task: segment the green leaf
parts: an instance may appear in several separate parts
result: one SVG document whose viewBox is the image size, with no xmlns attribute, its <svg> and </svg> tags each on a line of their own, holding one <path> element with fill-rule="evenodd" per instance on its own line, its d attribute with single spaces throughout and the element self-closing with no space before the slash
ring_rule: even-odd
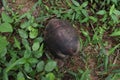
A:
<svg viewBox="0 0 120 80">
<path fill-rule="evenodd" d="M 112 5 L 110 9 L 109 15 L 112 15 L 115 9 L 115 5 Z"/>
<path fill-rule="evenodd" d="M 114 10 L 114 12 L 113 13 L 118 16 L 120 15 L 120 11 L 118 10 Z"/>
<path fill-rule="evenodd" d="M 29 58 L 28 61 L 29 63 L 34 64 L 38 62 L 39 61 L 35 58 Z"/>
<path fill-rule="evenodd" d="M 24 68 L 24 70 L 28 73 L 32 72 L 32 68 L 30 64 L 29 63 L 25 63 Z"/>
<path fill-rule="evenodd" d="M 87 10 L 83 9 L 81 10 L 84 16 L 87 17 L 88 17 L 88 13 Z"/>
<path fill-rule="evenodd" d="M 34 54 L 36 58 L 40 58 L 43 54 L 43 49 L 44 51 L 43 47 L 44 49 L 44 45 L 43 43 L 40 47 L 40 49 L 34 53 Z"/>
<path fill-rule="evenodd" d="M 3 49 L 0 53 L 0 58 L 2 58 L 6 55 L 7 51 L 7 48 Z"/>
<path fill-rule="evenodd" d="M 28 36 L 27 32 L 22 29 L 18 29 L 19 35 L 23 38 L 28 38 Z"/>
<path fill-rule="evenodd" d="M 37 37 L 38 33 L 38 29 L 36 29 L 30 26 L 28 29 L 30 31 L 29 35 L 30 39 L 31 37 L 32 39 Z"/>
<path fill-rule="evenodd" d="M 22 43 L 27 50 L 31 51 L 31 49 L 29 45 L 29 43 L 26 39 L 22 39 Z"/>
<path fill-rule="evenodd" d="M 11 24 L 7 23 L 2 23 L 0 26 L 0 32 L 13 32 L 13 28 L 12 28 Z"/>
<path fill-rule="evenodd" d="M 95 14 L 101 15 L 105 15 L 106 13 L 106 11 L 104 10 L 100 10 Z"/>
<path fill-rule="evenodd" d="M 3 10 L 2 15 L 2 19 L 4 22 L 11 23 L 13 22 L 13 18 L 12 20 Z"/>
<path fill-rule="evenodd" d="M 116 31 L 115 31 L 109 36 L 120 36 L 120 30 Z"/>
<path fill-rule="evenodd" d="M 90 70 L 87 69 L 82 75 L 80 79 L 81 80 L 89 80 L 90 78 Z"/>
<path fill-rule="evenodd" d="M 24 58 L 29 58 L 31 55 L 31 50 L 27 49 L 26 49 L 24 53 Z"/>
<path fill-rule="evenodd" d="M 34 42 L 32 46 L 33 51 L 37 51 L 38 50 L 40 46 L 39 42 Z"/>
<path fill-rule="evenodd" d="M 25 80 L 24 76 L 22 72 L 19 72 L 17 75 L 17 80 Z"/>
<path fill-rule="evenodd" d="M 45 71 L 50 72 L 51 70 L 52 72 L 54 68 L 55 69 L 57 65 L 58 64 L 54 61 L 49 61 L 45 66 Z"/>
<path fill-rule="evenodd" d="M 41 72 L 44 68 L 45 63 L 43 62 L 45 61 L 41 61 L 37 64 L 36 68 L 37 72 Z"/>
<path fill-rule="evenodd" d="M 107 55 L 109 55 L 113 54 L 115 50 L 119 47 L 120 47 L 120 44 L 119 44 L 114 47 L 110 49 L 108 53 L 110 53 Z"/>
<path fill-rule="evenodd" d="M 93 17 L 94 16 L 89 16 L 89 19 L 93 21 L 94 23 L 97 22 L 97 18 Z"/>
<path fill-rule="evenodd" d="M 7 42 L 6 37 L 0 36 L 0 57 L 2 57 L 7 53 L 3 53 L 6 49 L 7 44 L 8 46 L 8 40 Z M 3 56 L 3 54 L 4 54 L 4 55 Z"/>
<path fill-rule="evenodd" d="M 88 1 L 85 2 L 80 6 L 85 7 L 88 5 Z"/>
<path fill-rule="evenodd" d="M 14 42 L 15 40 L 14 47 L 15 47 L 19 49 L 21 49 L 20 44 L 20 43 L 14 36 Z"/>
<path fill-rule="evenodd" d="M 23 23 L 22 23 L 20 27 L 23 29 L 28 27 L 30 24 L 29 22 L 25 22 Z"/>
<path fill-rule="evenodd" d="M 12 68 L 13 70 L 13 66 L 14 67 L 17 65 L 21 65 L 26 63 L 26 59 L 25 58 L 21 58 L 17 60 L 13 63 L 7 66 L 6 71 L 7 72 L 9 72 Z"/>
<path fill-rule="evenodd" d="M 55 80 L 55 75 L 53 73 L 50 73 L 46 74 L 46 76 L 47 80 Z"/>
<path fill-rule="evenodd" d="M 110 15 L 114 23 L 117 23 L 119 21 L 117 16 L 113 14 Z"/>
<path fill-rule="evenodd" d="M 80 5 L 77 1 L 73 0 L 71 0 L 74 5 L 76 6 L 80 6 Z"/>
</svg>

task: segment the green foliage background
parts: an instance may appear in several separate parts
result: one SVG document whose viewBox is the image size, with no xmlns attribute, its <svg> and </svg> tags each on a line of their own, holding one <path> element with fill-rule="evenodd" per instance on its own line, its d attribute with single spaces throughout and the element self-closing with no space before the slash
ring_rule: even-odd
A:
<svg viewBox="0 0 120 80">
<path fill-rule="evenodd" d="M 45 2 L 42 0 L 38 0 L 30 11 L 21 15 L 17 12 L 13 12 L 8 6 L 6 0 L 2 0 L 5 9 L 6 10 L 1 13 L 0 22 L 0 76 L 0 80 L 36 80 L 34 79 L 41 80 L 62 80 L 62 77 L 64 77 L 64 73 L 60 73 L 56 62 L 49 56 L 45 50 L 44 40 L 43 33 L 43 29 L 45 28 L 45 24 L 47 20 L 54 17 L 60 19 L 69 20 L 77 30 L 81 32 L 79 33 L 86 38 L 85 39 L 84 41 L 81 37 L 80 39 L 81 47 L 81 52 L 84 52 L 84 48 L 90 44 L 94 45 L 97 49 L 98 45 L 100 50 L 99 55 L 95 58 L 98 58 L 98 63 L 97 67 L 103 66 L 103 71 L 100 71 L 100 75 L 102 79 L 107 80 L 118 80 L 120 77 L 120 70 L 116 69 L 112 71 L 109 70 L 116 65 L 111 62 L 110 61 L 110 56 L 112 56 L 116 54 L 115 52 L 119 50 L 120 48 L 120 16 L 120 1 L 118 0 L 82 0 L 78 2 L 75 0 L 46 0 Z M 74 80 L 90 80 L 90 73 L 91 71 L 87 65 L 85 66 L 85 70 L 79 69 L 78 68 L 78 72 L 68 71 L 68 73 L 72 75 L 74 78 Z M 104 40 L 104 36 L 105 36 L 112 38 L 116 41 L 113 45 L 108 51 L 106 54 L 105 47 L 109 45 L 107 41 Z M 39 10 L 40 15 L 36 18 L 32 13 L 35 9 L 36 7 L 40 7 L 40 12 Z M 43 55 L 47 55 L 46 60 L 42 59 Z M 49 2 L 50 6 L 46 4 L 44 4 Z M 85 63 L 87 64 L 87 59 Z M 92 36 L 90 35 L 92 32 Z M 109 34 L 105 35 L 105 33 Z"/>
</svg>

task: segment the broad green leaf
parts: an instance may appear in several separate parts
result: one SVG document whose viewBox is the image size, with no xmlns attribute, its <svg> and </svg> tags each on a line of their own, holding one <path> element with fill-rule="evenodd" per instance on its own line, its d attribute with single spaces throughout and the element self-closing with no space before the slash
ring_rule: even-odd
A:
<svg viewBox="0 0 120 80">
<path fill-rule="evenodd" d="M 110 15 L 114 23 L 117 23 L 119 21 L 117 16 L 113 14 Z"/>
<path fill-rule="evenodd" d="M 80 6 L 85 7 L 88 5 L 88 1 L 85 2 Z"/>
<path fill-rule="evenodd" d="M 46 74 L 46 76 L 47 80 L 55 80 L 55 75 L 53 73 L 50 73 Z"/>
<path fill-rule="evenodd" d="M 29 41 L 28 43 L 27 39 L 22 39 L 22 43 L 27 50 L 31 51 L 31 49 L 29 45 Z"/>
<path fill-rule="evenodd" d="M 120 30 L 116 31 L 115 31 L 109 36 L 120 36 Z"/>
<path fill-rule="evenodd" d="M 45 66 L 45 71 L 49 72 L 54 70 L 56 68 L 57 64 L 55 61 L 49 61 Z"/>
<path fill-rule="evenodd" d="M 2 56 L 3 58 L 3 54 L 6 55 L 4 54 L 6 53 L 2 53 L 6 50 L 6 46 L 8 45 L 8 40 L 7 42 L 6 37 L 0 36 L 0 58 Z"/>
<path fill-rule="evenodd" d="M 34 64 L 38 62 L 39 61 L 35 58 L 30 58 L 28 59 L 27 59 L 29 63 Z"/>
<path fill-rule="evenodd" d="M 9 80 L 8 77 L 8 72 L 7 74 L 6 69 L 4 69 L 3 72 L 3 80 Z"/>
<path fill-rule="evenodd" d="M 7 72 L 9 72 L 12 68 L 13 70 L 13 66 L 14 68 L 17 64 L 18 66 L 26 63 L 26 59 L 25 58 L 21 58 L 17 60 L 13 63 L 7 66 L 6 71 Z"/>
<path fill-rule="evenodd" d="M 21 49 L 20 44 L 20 43 L 14 36 L 14 42 L 15 40 L 14 47 L 15 47 L 19 49 Z"/>
<path fill-rule="evenodd" d="M 29 22 L 26 22 L 22 23 L 20 27 L 24 29 L 25 28 L 26 28 L 31 24 Z"/>
<path fill-rule="evenodd" d="M 13 21 L 13 19 L 8 16 L 5 12 L 2 12 L 2 20 L 5 22 L 12 23 Z"/>
<path fill-rule="evenodd" d="M 12 28 L 11 24 L 7 23 L 4 23 L 0 24 L 0 32 L 13 32 L 13 28 Z"/>
<path fill-rule="evenodd" d="M 43 43 L 40 47 L 40 49 L 34 53 L 34 54 L 36 58 L 40 58 L 43 54 L 43 49 L 44 51 L 43 47 L 44 49 L 44 45 Z"/>
<path fill-rule="evenodd" d="M 112 15 L 115 9 L 115 5 L 112 5 L 110 9 L 109 15 Z"/>
<path fill-rule="evenodd" d="M 26 49 L 24 53 L 24 58 L 29 58 L 30 57 L 32 53 L 31 54 L 31 50 L 27 49 Z"/>
<path fill-rule="evenodd" d="M 32 25 L 33 27 L 37 27 L 39 25 L 37 23 L 33 23 Z"/>
<path fill-rule="evenodd" d="M 17 80 L 25 80 L 25 78 L 22 72 L 19 72 L 17 75 Z"/>
<path fill-rule="evenodd" d="M 0 53 L 0 58 L 2 58 L 6 55 L 7 51 L 7 48 L 4 48 Z"/>
<path fill-rule="evenodd" d="M 27 32 L 22 29 L 18 29 L 19 35 L 23 38 L 28 38 L 28 36 Z"/>
<path fill-rule="evenodd" d="M 41 72 L 44 68 L 45 63 L 43 62 L 45 61 L 41 61 L 37 64 L 36 68 L 37 72 Z"/>
<path fill-rule="evenodd" d="M 106 11 L 104 10 L 100 10 L 95 14 L 102 15 L 106 14 Z"/>
<path fill-rule="evenodd" d="M 39 49 L 40 45 L 40 43 L 38 42 L 34 42 L 32 46 L 33 51 L 37 51 Z"/>
<path fill-rule="evenodd" d="M 36 29 L 30 26 L 28 29 L 30 32 L 29 33 L 29 37 L 33 39 L 34 37 L 35 39 L 38 35 L 38 29 Z"/>
<path fill-rule="evenodd" d="M 29 63 L 25 63 L 24 68 L 24 70 L 28 73 L 32 72 L 32 68 L 30 64 Z"/>
<path fill-rule="evenodd" d="M 89 16 L 89 19 L 93 21 L 94 23 L 97 22 L 97 18 L 92 16 Z"/>
<path fill-rule="evenodd" d="M 87 10 L 83 9 L 81 10 L 84 16 L 87 17 L 88 17 L 88 13 Z"/>
<path fill-rule="evenodd" d="M 120 16 L 120 11 L 118 10 L 114 10 L 114 12 L 113 13 L 118 16 Z"/>
<path fill-rule="evenodd" d="M 119 0 L 111 0 L 113 3 L 117 5 L 118 2 L 119 4 Z"/>
<path fill-rule="evenodd" d="M 71 0 L 74 5 L 76 6 L 80 6 L 80 5 L 77 1 L 73 0 Z"/>
</svg>

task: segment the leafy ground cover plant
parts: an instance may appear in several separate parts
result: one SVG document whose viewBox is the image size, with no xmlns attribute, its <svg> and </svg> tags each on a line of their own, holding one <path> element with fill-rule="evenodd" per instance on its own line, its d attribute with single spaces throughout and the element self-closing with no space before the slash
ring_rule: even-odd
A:
<svg viewBox="0 0 120 80">
<path fill-rule="evenodd" d="M 119 80 L 120 78 L 120 71 L 119 67 L 120 67 L 119 59 L 120 55 L 119 56 L 120 50 L 120 19 L 119 21 L 120 13 L 119 9 L 120 3 L 119 5 L 120 0 L 109 0 L 105 1 L 93 0 L 87 1 L 89 0 L 68 0 L 64 1 L 60 0 L 45 0 L 47 1 L 40 0 L 36 1 L 28 0 L 28 4 L 30 4 L 33 6 L 28 5 L 23 1 L 25 0 L 2 0 L 2 4 L 4 8 L 4 10 L 0 9 L 1 14 L 0 21 L 0 76 L 1 74 L 0 80 L 56 80 Z M 52 18 L 58 18 L 68 20 L 71 22 L 76 29 L 80 35 L 80 48 L 81 52 L 76 56 L 71 57 L 68 61 L 67 59 L 64 66 L 62 69 L 58 69 L 56 61 L 54 59 L 46 49 L 45 47 L 43 33 L 44 33 L 44 29 L 48 20 Z M 13 6 L 12 5 L 12 4 L 18 4 Z M 32 2 L 34 5 L 31 4 Z M 29 6 L 30 8 L 27 7 Z"/>
</svg>

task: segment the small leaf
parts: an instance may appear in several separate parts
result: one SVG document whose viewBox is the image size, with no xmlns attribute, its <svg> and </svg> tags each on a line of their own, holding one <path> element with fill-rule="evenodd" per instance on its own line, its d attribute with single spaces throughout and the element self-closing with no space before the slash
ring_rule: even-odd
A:
<svg viewBox="0 0 120 80">
<path fill-rule="evenodd" d="M 120 47 L 120 44 L 119 44 L 114 47 L 110 49 L 108 53 L 110 53 L 107 55 L 109 55 L 113 54 L 115 50 L 119 47 Z"/>
<path fill-rule="evenodd" d="M 6 55 L 7 51 L 7 48 L 4 48 L 0 53 L 0 58 L 2 58 Z"/>
<path fill-rule="evenodd" d="M 28 36 L 27 32 L 21 29 L 18 29 L 19 35 L 23 38 L 28 38 Z"/>
<path fill-rule="evenodd" d="M 32 46 L 33 51 L 37 51 L 38 50 L 40 46 L 39 42 L 34 42 Z"/>
<path fill-rule="evenodd" d="M 16 48 L 21 49 L 20 44 L 20 43 L 14 36 L 14 42 L 15 40 L 14 47 L 18 47 Z"/>
<path fill-rule="evenodd" d="M 73 0 L 71 0 L 74 5 L 76 6 L 80 6 L 80 5 L 77 1 Z"/>
<path fill-rule="evenodd" d="M 7 23 L 2 23 L 0 26 L 0 32 L 13 32 L 13 28 L 12 28 L 11 24 Z"/>
<path fill-rule="evenodd" d="M 17 80 L 25 80 L 24 76 L 22 72 L 19 72 L 17 75 Z"/>
<path fill-rule="evenodd" d="M 54 68 L 55 69 L 57 65 L 58 64 L 54 61 L 49 61 L 45 66 L 45 71 L 50 72 L 51 70 L 52 72 Z"/>
<path fill-rule="evenodd" d="M 31 51 L 31 49 L 29 45 L 29 41 L 28 43 L 27 39 L 22 39 L 22 43 L 27 50 Z"/>
<path fill-rule="evenodd" d="M 117 23 L 119 21 L 117 16 L 113 14 L 111 15 L 110 15 L 114 23 Z"/>
<path fill-rule="evenodd" d="M 34 64 L 38 62 L 39 61 L 35 58 L 30 58 L 28 59 L 29 63 Z"/>
<path fill-rule="evenodd" d="M 6 71 L 7 72 L 8 72 L 14 67 L 17 65 L 21 65 L 25 63 L 26 63 L 26 59 L 25 58 L 21 58 L 17 60 L 13 63 L 7 66 Z"/>
<path fill-rule="evenodd" d="M 115 5 L 112 5 L 110 9 L 109 15 L 112 15 L 115 9 Z"/>
<path fill-rule="evenodd" d="M 29 35 L 31 39 L 32 37 L 32 39 L 37 37 L 38 33 L 38 29 L 36 29 L 30 26 L 28 29 L 30 31 Z"/>
<path fill-rule="evenodd" d="M 87 17 L 88 17 L 88 13 L 87 10 L 83 9 L 81 10 L 84 16 Z"/>
<path fill-rule="evenodd" d="M 43 62 L 45 61 L 41 61 L 37 64 L 36 68 L 37 72 L 41 72 L 44 68 L 45 63 Z"/>
<path fill-rule="evenodd" d="M 13 22 L 13 18 L 12 20 L 5 12 L 2 12 L 2 19 L 4 22 L 11 23 Z"/>
<path fill-rule="evenodd" d="M 104 10 L 100 10 L 95 14 L 102 15 L 106 14 L 106 11 Z"/>
<path fill-rule="evenodd" d="M 27 49 L 26 49 L 24 53 L 24 58 L 29 58 L 31 55 L 31 50 Z"/>
<path fill-rule="evenodd" d="M 24 70 L 28 73 L 32 72 L 32 69 L 29 63 L 25 63 L 24 68 Z"/>
<path fill-rule="evenodd" d="M 88 5 L 88 1 L 85 2 L 80 6 L 85 7 Z"/>
<path fill-rule="evenodd" d="M 26 28 L 31 24 L 29 22 L 26 22 L 22 23 L 20 27 L 24 29 L 25 28 Z"/>
<path fill-rule="evenodd" d="M 53 73 L 50 73 L 46 74 L 46 76 L 47 80 L 55 80 L 55 75 Z"/>
<path fill-rule="evenodd" d="M 6 37 L 4 37 L 0 36 L 0 58 L 2 54 L 1 51 L 2 53 L 5 49 L 6 51 L 6 47 L 8 44 L 8 40 L 7 42 Z M 4 54 L 5 56 L 5 53 Z"/>
<path fill-rule="evenodd" d="M 43 54 L 43 51 L 44 45 L 43 43 L 40 47 L 40 49 L 34 53 L 34 54 L 36 58 L 40 58 Z"/>
<path fill-rule="evenodd" d="M 90 70 L 87 69 L 82 75 L 80 79 L 81 80 L 89 80 L 90 78 Z"/>
<path fill-rule="evenodd" d="M 116 31 L 115 31 L 109 36 L 120 36 L 120 30 Z"/>
<path fill-rule="evenodd" d="M 97 22 L 97 18 L 93 17 L 94 16 L 89 16 L 89 19 L 93 21 L 94 23 Z"/>
<path fill-rule="evenodd" d="M 113 13 L 118 16 L 120 15 L 120 11 L 118 10 L 114 10 L 114 12 Z"/>
</svg>

